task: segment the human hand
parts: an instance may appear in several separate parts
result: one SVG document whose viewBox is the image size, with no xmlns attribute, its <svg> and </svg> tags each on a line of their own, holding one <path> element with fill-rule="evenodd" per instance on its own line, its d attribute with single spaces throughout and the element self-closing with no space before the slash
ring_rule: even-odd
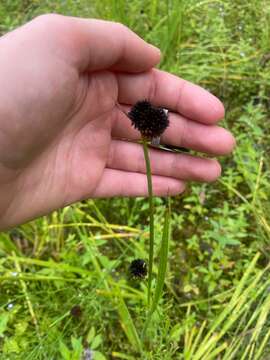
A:
<svg viewBox="0 0 270 360">
<path fill-rule="evenodd" d="M 0 38 L 0 228 L 4 229 L 26 221 L 86 198 L 121 196 L 147 196 L 147 185 L 142 146 L 122 139 L 137 140 L 139 135 L 117 104 L 127 108 L 139 100 L 147 99 L 156 105 L 170 109 L 170 124 L 160 141 L 167 144 L 185 147 L 206 153 L 218 155 L 229 153 L 234 145 L 234 139 L 229 132 L 215 125 L 224 115 L 224 109 L 219 100 L 201 88 L 168 73 L 153 69 L 160 59 L 160 51 L 145 42 L 124 26 L 116 23 L 67 17 L 59 15 L 44 15 Z M 155 195 L 173 195 L 183 192 L 186 180 L 213 181 L 220 175 L 220 166 L 216 160 L 195 157 L 183 154 L 174 154 L 151 149 L 150 153 L 153 176 L 153 190 Z"/>
</svg>

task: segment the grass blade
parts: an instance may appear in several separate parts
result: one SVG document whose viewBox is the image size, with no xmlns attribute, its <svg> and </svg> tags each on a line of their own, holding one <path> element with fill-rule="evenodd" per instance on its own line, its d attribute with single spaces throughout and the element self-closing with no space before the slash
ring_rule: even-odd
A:
<svg viewBox="0 0 270 360">
<path fill-rule="evenodd" d="M 265 348 L 269 343 L 270 333 L 270 328 L 268 331 L 261 342 L 261 344 L 259 348 L 256 352 L 254 359 L 254 360 L 258 360 L 261 359 L 261 354 L 262 356 L 263 351 Z"/>
<path fill-rule="evenodd" d="M 186 348 L 183 350 L 187 351 L 185 355 L 186 356 L 186 360 L 191 360 L 192 358 L 193 353 L 194 353 L 200 341 L 201 341 L 203 332 L 207 324 L 206 320 L 205 322 L 204 320 L 199 330 L 191 346 L 186 350 Z"/>
<path fill-rule="evenodd" d="M 159 301 L 162 295 L 163 289 L 164 286 L 166 273 L 168 260 L 169 245 L 170 225 L 170 209 L 169 207 L 166 211 L 165 215 L 165 219 L 162 238 L 160 253 L 160 258 L 158 270 L 157 282 L 155 290 L 155 292 L 151 309 L 151 313 L 153 313 L 156 309 Z"/>
<path fill-rule="evenodd" d="M 133 320 L 127 307 L 121 295 L 120 291 L 118 291 L 118 300 L 117 298 L 118 304 L 118 312 L 120 317 L 121 323 L 121 325 L 130 343 L 134 349 L 134 350 L 138 352 L 142 352 L 142 348 L 140 340 L 135 326 Z"/>
<path fill-rule="evenodd" d="M 136 359 L 132 356 L 117 352 L 112 352 L 112 357 L 115 358 L 123 359 L 128 360 L 134 360 Z"/>
<path fill-rule="evenodd" d="M 2 243 L 7 253 L 11 253 L 13 252 L 18 256 L 22 255 L 21 254 L 19 250 L 15 244 L 10 239 L 9 235 L 2 233 L 4 234 L 0 234 L 0 243 Z"/>
<path fill-rule="evenodd" d="M 209 331 L 204 338 L 199 347 L 194 355 L 193 360 L 198 360 L 203 359 L 205 355 L 210 353 L 211 349 L 215 349 L 219 341 L 225 334 L 228 329 L 234 324 L 237 319 L 239 319 L 245 308 L 244 305 L 253 301 L 253 299 L 249 300 L 250 293 L 255 287 L 261 278 L 263 273 L 264 272 L 259 272 L 255 277 L 251 284 L 244 290 L 244 289 L 247 284 L 251 274 L 254 269 L 260 254 L 256 254 L 253 260 L 247 269 L 244 275 L 237 286 L 231 300 L 228 305 L 216 319 L 213 323 Z M 220 331 L 215 334 L 216 330 L 221 327 Z"/>
<path fill-rule="evenodd" d="M 170 228 L 170 206 L 168 206 L 168 209 L 166 209 L 164 225 L 161 244 L 160 253 L 160 259 L 158 269 L 157 283 L 156 286 L 152 304 L 151 309 L 148 315 L 143 331 L 143 337 L 145 333 L 151 320 L 152 315 L 155 311 L 162 295 L 165 279 L 167 267 L 168 259 L 169 246 Z"/>
<path fill-rule="evenodd" d="M 146 166 L 147 177 L 148 187 L 149 211 L 150 230 L 149 255 L 149 262 L 148 267 L 149 265 L 148 278 L 148 306 L 150 307 L 151 292 L 152 284 L 153 261 L 154 251 L 154 212 L 153 195 L 152 184 L 151 167 L 149 155 L 148 148 L 146 140 L 143 140 L 143 147 Z"/>
<path fill-rule="evenodd" d="M 66 264 L 62 263 L 56 263 L 56 262 L 52 260 L 46 261 L 42 260 L 23 257 L 8 256 L 7 259 L 12 261 L 16 260 L 18 263 L 22 263 L 32 265 L 38 265 L 36 266 L 51 268 L 57 270 L 63 271 L 65 272 L 76 273 L 87 276 L 92 276 L 93 272 L 80 268 Z"/>
</svg>

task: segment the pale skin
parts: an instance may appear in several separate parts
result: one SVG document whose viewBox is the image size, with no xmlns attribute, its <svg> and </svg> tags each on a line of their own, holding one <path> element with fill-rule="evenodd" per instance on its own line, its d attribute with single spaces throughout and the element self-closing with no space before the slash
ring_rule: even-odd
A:
<svg viewBox="0 0 270 360">
<path fill-rule="evenodd" d="M 160 60 L 160 51 L 144 41 L 123 25 L 105 21 L 74 18 L 57 15 L 44 15 L 0 38 L 0 229 L 4 230 L 83 199 L 120 196 L 147 196 L 147 184 L 142 146 L 134 142 L 141 137 L 133 128 L 121 108 L 126 111 L 139 100 L 147 99 L 154 104 L 170 109 L 170 125 L 160 140 L 164 143 L 184 147 L 212 155 L 224 155 L 231 152 L 235 144 L 233 136 L 226 130 L 216 125 L 224 116 L 223 104 L 207 91 L 178 77 L 154 68 Z M 156 196 L 176 195 L 184 191 L 186 182 L 191 181 L 211 182 L 217 179 L 221 172 L 220 164 L 212 158 L 195 157 L 185 154 L 174 154 L 151 149 L 150 154 L 153 178 L 153 191 Z"/>
</svg>

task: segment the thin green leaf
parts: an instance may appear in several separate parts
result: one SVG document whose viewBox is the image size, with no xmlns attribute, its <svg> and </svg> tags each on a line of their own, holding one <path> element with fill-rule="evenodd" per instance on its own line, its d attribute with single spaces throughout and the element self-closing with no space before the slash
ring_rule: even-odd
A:
<svg viewBox="0 0 270 360">
<path fill-rule="evenodd" d="M 66 345 L 61 341 L 59 343 L 59 350 L 61 355 L 63 359 L 64 360 L 69 360 L 71 359 L 70 352 L 70 351 Z"/>
<path fill-rule="evenodd" d="M 101 352 L 97 351 L 95 351 L 94 354 L 94 360 L 106 360 L 106 358 Z"/>
<path fill-rule="evenodd" d="M 136 359 L 132 356 L 117 352 L 113 352 L 112 355 L 113 358 L 118 358 L 128 360 L 134 360 Z"/>
<path fill-rule="evenodd" d="M 147 177 L 148 189 L 149 211 L 150 232 L 149 243 L 149 261 L 148 268 L 149 266 L 148 275 L 148 306 L 150 306 L 151 293 L 152 283 L 153 261 L 154 253 L 154 212 L 153 195 L 152 184 L 151 165 L 149 156 L 148 147 L 146 140 L 143 140 L 143 147 L 146 167 Z"/>
<path fill-rule="evenodd" d="M 16 252 L 14 253 L 18 256 L 21 255 L 20 251 L 13 241 L 11 241 L 10 236 L 8 234 L 2 233 L 4 234 L 0 234 L 0 243 L 2 243 L 4 247 L 8 254 L 9 253 Z"/>
<path fill-rule="evenodd" d="M 8 256 L 7 259 L 10 260 L 15 260 L 19 262 L 17 263 L 22 263 L 36 265 L 38 266 L 52 268 L 57 270 L 69 272 L 73 273 L 77 273 L 83 275 L 89 276 L 93 275 L 93 273 L 87 270 L 62 263 L 56 263 L 55 261 L 51 260 L 47 261 L 22 257 L 20 257 Z"/>
<path fill-rule="evenodd" d="M 170 228 L 170 208 L 166 209 L 162 239 L 160 253 L 160 259 L 159 263 L 157 281 L 153 302 L 151 309 L 152 314 L 156 309 L 158 304 L 158 303 L 162 295 L 165 279 L 168 261 L 169 244 Z"/>
<path fill-rule="evenodd" d="M 160 251 L 160 258 L 158 270 L 157 282 L 154 296 L 150 312 L 149 312 L 143 331 L 143 337 L 145 333 L 151 320 L 152 315 L 155 311 L 162 295 L 165 279 L 167 267 L 168 259 L 169 244 L 170 226 L 170 205 L 165 214 L 165 218 L 163 230 L 161 246 Z"/>
<path fill-rule="evenodd" d="M 140 340 L 135 326 L 133 320 L 127 307 L 119 291 L 118 294 L 118 300 L 117 298 L 118 306 L 118 311 L 121 321 L 121 325 L 130 343 L 137 352 L 141 352 L 142 348 Z"/>
<path fill-rule="evenodd" d="M 218 355 L 229 346 L 228 345 L 225 341 L 222 345 L 216 347 L 212 353 L 205 355 L 205 359 L 209 360 L 216 359 L 217 359 L 217 355 Z"/>
<path fill-rule="evenodd" d="M 207 324 L 207 321 L 204 321 L 201 326 L 198 332 L 196 337 L 191 346 L 188 350 L 187 348 L 187 360 L 192 359 L 192 356 L 195 351 L 197 346 L 201 340 L 203 332 Z M 186 352 L 186 349 L 185 350 Z"/>
<path fill-rule="evenodd" d="M 3 336 L 5 331 L 6 331 L 9 318 L 9 314 L 4 312 L 0 314 L 0 334 L 1 338 Z"/>
<path fill-rule="evenodd" d="M 248 284 L 251 272 L 254 270 L 257 261 L 259 257 L 259 254 L 256 255 L 243 276 L 236 288 L 231 300 L 219 316 L 217 317 L 209 331 L 204 338 L 196 352 L 193 357 L 193 360 L 198 360 L 204 358 L 206 354 L 210 354 L 211 350 L 216 348 L 219 340 L 220 340 L 234 323 L 238 319 L 239 319 L 246 308 L 244 305 L 248 306 L 254 301 L 253 297 L 250 301 L 249 299 L 251 291 L 255 288 L 261 278 L 263 274 L 263 271 L 259 272 L 255 277 L 251 284 L 244 291 L 244 287 Z M 222 324 L 221 330 L 217 334 L 216 331 Z"/>
<path fill-rule="evenodd" d="M 268 331 L 261 342 L 261 344 L 259 348 L 256 352 L 254 359 L 254 360 L 258 360 L 261 359 L 261 356 L 264 349 L 269 343 L 270 333 L 270 328 Z"/>
</svg>

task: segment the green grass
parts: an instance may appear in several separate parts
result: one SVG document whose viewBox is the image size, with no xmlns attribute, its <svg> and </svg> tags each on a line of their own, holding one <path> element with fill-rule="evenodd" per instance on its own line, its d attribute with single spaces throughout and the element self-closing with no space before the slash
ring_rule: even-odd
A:
<svg viewBox="0 0 270 360">
<path fill-rule="evenodd" d="M 149 244 L 148 199 L 121 199 L 89 201 L 74 205 L 8 232 L 0 234 L 0 359 L 8 360 L 19 359 L 80 359 L 83 350 L 90 347 L 95 353 L 94 359 L 151 359 L 155 360 L 266 359 L 270 358 L 270 298 L 269 293 L 270 215 L 270 162 L 269 158 L 270 142 L 270 68 L 267 59 L 270 52 L 270 0 L 232 1 L 194 0 L 142 1 L 134 0 L 70 1 L 2 0 L 0 4 L 0 33 L 4 33 L 42 13 L 57 12 L 69 15 L 103 18 L 123 22 L 144 38 L 162 49 L 163 59 L 160 67 L 205 87 L 221 98 L 225 104 L 227 112 L 223 125 L 231 130 L 237 138 L 238 145 L 233 155 L 222 159 L 223 173 L 222 179 L 214 184 L 192 184 L 184 196 L 173 198 L 171 204 L 171 234 L 168 265 L 163 296 L 158 302 L 144 339 L 142 333 L 147 317 L 147 280 L 133 283 L 127 276 L 129 262 L 135 258 L 148 259 Z M 155 254 L 153 272 L 153 289 L 157 289 L 158 265 L 159 253 L 162 249 L 162 232 L 166 210 L 166 201 L 155 197 Z M 81 315 L 75 318 L 70 312 L 75 305 L 80 305 Z"/>
</svg>

